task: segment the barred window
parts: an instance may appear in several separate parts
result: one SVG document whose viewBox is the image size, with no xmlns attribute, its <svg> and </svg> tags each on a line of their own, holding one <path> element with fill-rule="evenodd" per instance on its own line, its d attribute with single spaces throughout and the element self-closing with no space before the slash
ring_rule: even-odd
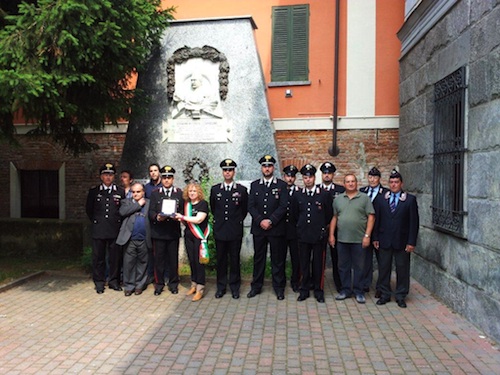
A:
<svg viewBox="0 0 500 375">
<path fill-rule="evenodd" d="M 282 6 L 276 6 L 272 8 L 273 25 L 272 36 L 272 56 L 271 79 L 274 82 L 303 82 L 308 80 L 309 19 L 309 4 L 304 5 Z"/>
<path fill-rule="evenodd" d="M 466 150 L 465 143 L 465 120 L 466 98 L 466 67 L 463 66 L 434 85 L 435 116 L 434 120 L 433 191 L 432 221 L 436 229 L 452 233 L 464 238 L 464 218 L 466 214 L 464 210 L 464 186 L 465 154 Z"/>
</svg>

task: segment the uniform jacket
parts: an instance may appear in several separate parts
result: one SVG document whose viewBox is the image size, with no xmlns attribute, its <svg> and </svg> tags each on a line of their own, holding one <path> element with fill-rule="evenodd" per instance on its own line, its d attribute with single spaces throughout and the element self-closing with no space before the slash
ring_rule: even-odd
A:
<svg viewBox="0 0 500 375">
<path fill-rule="evenodd" d="M 381 185 L 379 185 L 378 191 L 376 191 L 375 199 L 374 197 L 372 201 L 372 202 L 380 195 L 386 194 L 385 193 L 389 190 Z M 369 192 L 370 186 L 365 186 L 359 189 L 359 191 L 363 193 L 368 194 Z"/>
<path fill-rule="evenodd" d="M 294 195 L 298 193 L 301 189 L 295 185 L 288 188 L 288 201 L 287 210 L 285 218 L 286 226 L 286 240 L 297 240 L 297 235 L 296 220 L 292 213 L 292 199 Z"/>
<path fill-rule="evenodd" d="M 136 213 L 140 212 L 142 207 L 132 198 L 128 198 L 121 201 L 121 203 L 119 211 L 123 219 L 122 223 L 116 242 L 119 245 L 124 245 L 130 240 L 132 233 L 136 217 L 137 217 Z M 144 207 L 145 217 L 146 239 L 146 244 L 148 248 L 152 248 L 151 237 L 151 231 L 149 219 L 148 215 L 149 211 L 150 202 L 147 198 Z"/>
<path fill-rule="evenodd" d="M 180 222 L 174 219 L 168 218 L 163 221 L 157 221 L 157 216 L 161 211 L 163 199 L 167 197 L 166 190 L 163 186 L 160 188 L 152 192 L 150 199 L 149 217 L 151 224 L 151 238 L 153 239 L 172 240 L 180 238 L 181 232 Z M 182 190 L 171 186 L 172 192 L 170 199 L 175 199 L 177 202 L 177 207 L 176 212 L 183 214 L 184 212 L 184 201 L 182 197 Z"/>
<path fill-rule="evenodd" d="M 316 187 L 318 187 L 330 193 L 333 199 L 340 194 L 345 192 L 345 187 L 340 185 L 337 185 L 333 183 L 327 187 L 325 185 L 321 184 L 317 184 Z"/>
<path fill-rule="evenodd" d="M 255 235 L 265 236 L 285 236 L 286 224 L 284 218 L 286 213 L 288 198 L 287 189 L 287 185 L 283 180 L 273 177 L 270 187 L 266 187 L 262 178 L 251 183 L 249 198 L 248 210 L 252 217 L 252 222 L 251 233 Z M 267 230 L 263 230 L 260 226 L 260 222 L 265 219 L 269 219 L 272 223 L 271 229 Z"/>
<path fill-rule="evenodd" d="M 212 185 L 210 196 L 210 208 L 213 215 L 213 231 L 215 240 L 228 241 L 242 239 L 243 235 L 243 223 L 248 211 L 248 196 L 247 187 L 233 182 L 231 191 L 226 191 L 224 183 Z"/>
<path fill-rule="evenodd" d="M 125 198 L 125 193 L 124 189 L 114 184 L 111 185 L 111 193 L 105 190 L 103 185 L 101 184 L 90 189 L 87 196 L 86 207 L 86 212 L 92 224 L 92 238 L 97 239 L 115 239 L 119 232 L 121 224 L 121 216 L 119 213 L 120 201 Z"/>
<path fill-rule="evenodd" d="M 297 222 L 296 227 L 299 242 L 310 243 L 318 243 L 326 240 L 328 236 L 328 226 L 332 218 L 333 213 L 332 196 L 329 192 L 315 186 L 313 195 L 309 197 L 307 189 L 303 188 L 297 193 L 293 195 L 292 202 L 292 214 Z"/>
<path fill-rule="evenodd" d="M 373 203 L 375 211 L 375 224 L 372 236 L 372 241 L 379 241 L 380 248 L 385 249 L 389 248 L 400 249 L 404 249 L 407 244 L 415 246 L 416 245 L 419 228 L 419 218 L 417 201 L 415 196 L 402 191 L 401 196 L 394 213 L 391 213 L 389 202 L 390 194 L 390 190 L 384 194 L 377 196 Z"/>
</svg>

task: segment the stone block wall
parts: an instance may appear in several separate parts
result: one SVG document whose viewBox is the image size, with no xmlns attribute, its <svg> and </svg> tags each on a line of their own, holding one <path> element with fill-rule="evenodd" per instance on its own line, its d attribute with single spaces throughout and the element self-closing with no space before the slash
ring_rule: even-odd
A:
<svg viewBox="0 0 500 375">
<path fill-rule="evenodd" d="M 400 165 L 407 189 L 417 194 L 421 219 L 421 229 L 415 254 L 412 258 L 412 275 L 426 287 L 496 340 L 500 342 L 500 326 L 496 317 L 500 316 L 500 232 L 498 228 L 498 214 L 500 207 L 500 175 L 497 171 L 500 160 L 500 32 L 500 4 L 489 1 L 476 0 L 472 1 L 457 1 L 433 27 L 400 61 L 400 134 L 399 153 Z M 434 111 L 433 96 L 434 84 L 465 64 L 468 70 L 468 102 L 466 112 L 466 148 L 465 209 L 467 213 L 465 225 L 465 239 L 434 230 L 432 222 L 433 132 Z"/>
</svg>

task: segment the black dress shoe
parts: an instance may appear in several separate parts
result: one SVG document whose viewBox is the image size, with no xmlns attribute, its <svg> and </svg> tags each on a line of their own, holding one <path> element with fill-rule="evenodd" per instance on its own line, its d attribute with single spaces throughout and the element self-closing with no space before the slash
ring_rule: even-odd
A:
<svg viewBox="0 0 500 375">
<path fill-rule="evenodd" d="M 179 294 L 178 289 L 173 289 L 169 291 L 173 294 L 178 294 L 178 292 Z"/>
<path fill-rule="evenodd" d="M 225 294 L 225 292 L 221 291 L 217 291 L 215 295 L 215 298 L 220 299 L 218 298 L 222 298 Z"/>
<path fill-rule="evenodd" d="M 157 296 L 161 295 L 162 291 L 163 290 L 157 289 L 155 289 L 154 294 L 156 296 Z"/>
<path fill-rule="evenodd" d="M 404 299 L 400 299 L 396 301 L 398 306 L 401 308 L 406 308 L 407 306 L 407 305 Z"/>
<path fill-rule="evenodd" d="M 294 293 L 298 293 L 299 291 L 299 287 L 298 285 L 294 285 L 293 284 L 292 289 Z"/>
<path fill-rule="evenodd" d="M 104 289 L 97 289 L 96 292 L 98 294 L 103 294 L 104 293 Z"/>
<path fill-rule="evenodd" d="M 375 303 L 378 305 L 384 305 L 389 302 L 390 302 L 390 299 L 385 298 L 381 298 Z"/>
<path fill-rule="evenodd" d="M 284 300 L 285 297 L 283 292 L 278 292 L 277 295 L 277 300 Z"/>
<path fill-rule="evenodd" d="M 298 298 L 297 297 L 297 301 L 302 301 L 306 300 L 309 296 L 308 295 L 300 294 Z"/>
<path fill-rule="evenodd" d="M 232 298 L 235 299 L 239 299 L 240 297 L 240 296 L 239 292 L 233 292 L 232 294 Z"/>
<path fill-rule="evenodd" d="M 133 293 L 134 292 L 130 290 L 126 290 L 124 293 L 125 297 L 126 295 L 127 297 L 132 295 Z"/>
<path fill-rule="evenodd" d="M 141 289 L 136 289 L 134 294 L 137 295 L 138 295 L 142 294 L 143 290 Z"/>
<path fill-rule="evenodd" d="M 247 293 L 247 298 L 252 298 L 261 293 L 259 292 L 261 291 L 258 291 L 253 289 L 252 288 L 248 294 Z"/>
<path fill-rule="evenodd" d="M 317 296 L 316 298 L 318 303 L 324 303 L 325 301 L 324 296 Z"/>
<path fill-rule="evenodd" d="M 374 296 L 376 298 L 380 298 L 381 296 L 382 295 L 380 290 L 377 290 Z"/>
<path fill-rule="evenodd" d="M 116 291 L 122 291 L 123 289 L 119 286 L 114 286 L 110 287 L 110 288 Z"/>
</svg>

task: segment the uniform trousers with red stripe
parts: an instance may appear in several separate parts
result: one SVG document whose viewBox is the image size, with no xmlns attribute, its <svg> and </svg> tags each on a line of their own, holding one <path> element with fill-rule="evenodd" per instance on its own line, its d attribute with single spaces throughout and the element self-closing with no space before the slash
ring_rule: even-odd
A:
<svg viewBox="0 0 500 375">
<path fill-rule="evenodd" d="M 300 291 L 301 295 L 309 295 L 311 280 L 314 287 L 314 293 L 316 297 L 324 295 L 324 278 L 326 254 L 325 242 L 323 241 L 316 243 L 311 243 L 299 242 L 299 249 L 300 265 L 302 276 L 300 284 Z M 312 276 L 311 273 L 311 254 L 312 256 Z"/>
</svg>

